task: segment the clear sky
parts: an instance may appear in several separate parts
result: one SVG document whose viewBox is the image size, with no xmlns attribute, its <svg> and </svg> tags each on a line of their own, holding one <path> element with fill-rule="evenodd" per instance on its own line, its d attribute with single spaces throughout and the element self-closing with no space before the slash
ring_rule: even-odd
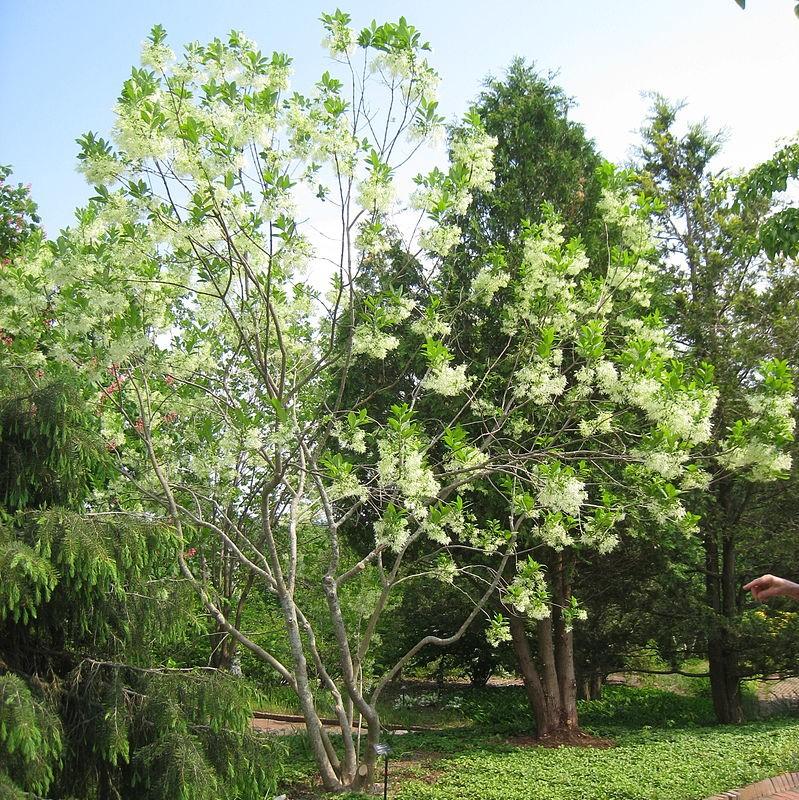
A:
<svg viewBox="0 0 799 800">
<path fill-rule="evenodd" d="M 799 20 L 793 14 L 794 0 L 748 0 L 746 12 L 729 0 L 441 0 L 337 0 L 353 17 L 356 26 L 404 15 L 433 44 L 433 62 L 441 74 L 441 108 L 447 116 L 461 115 L 488 73 L 499 77 L 513 56 L 520 55 L 536 63 L 542 71 L 558 70 L 560 83 L 578 104 L 573 116 L 584 123 L 606 157 L 619 162 L 628 156 L 648 105 L 641 92 L 654 91 L 689 102 L 688 115 L 729 131 L 723 163 L 736 168 L 749 166 L 768 156 L 777 140 L 799 132 Z M 263 51 L 282 50 L 295 57 L 295 87 L 305 91 L 326 67 L 318 15 L 336 6 L 315 0 L 59 0 L 0 0 L 0 163 L 11 163 L 19 180 L 31 183 L 49 235 L 70 222 L 74 207 L 86 201 L 91 190 L 75 172 L 76 138 L 88 129 L 107 134 L 112 124 L 112 106 L 152 23 L 166 26 L 174 50 L 189 40 L 207 40 L 236 27 L 258 42 Z"/>
</svg>

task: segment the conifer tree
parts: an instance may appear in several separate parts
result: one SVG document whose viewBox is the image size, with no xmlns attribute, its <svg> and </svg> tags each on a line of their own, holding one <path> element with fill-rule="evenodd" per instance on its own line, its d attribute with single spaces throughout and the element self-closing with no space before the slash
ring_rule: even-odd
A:
<svg viewBox="0 0 799 800">
<path fill-rule="evenodd" d="M 86 393 L 86 385 L 68 365 L 55 362 L 41 346 L 7 335 L 0 356 L 0 698 L 0 796 L 10 798 L 48 797 L 61 798 L 260 798 L 275 780 L 274 747 L 249 733 L 251 692 L 247 685 L 209 670 L 164 669 L 166 655 L 175 644 L 198 632 L 196 601 L 174 570 L 175 535 L 164 525 L 124 514 L 105 490 L 112 475 L 110 457 L 100 436 L 96 404 Z M 6 268 L 12 270 L 26 247 L 41 247 L 41 232 L 33 228 L 17 240 Z M 18 349 L 29 349 L 24 360 L 16 356 Z"/>
</svg>

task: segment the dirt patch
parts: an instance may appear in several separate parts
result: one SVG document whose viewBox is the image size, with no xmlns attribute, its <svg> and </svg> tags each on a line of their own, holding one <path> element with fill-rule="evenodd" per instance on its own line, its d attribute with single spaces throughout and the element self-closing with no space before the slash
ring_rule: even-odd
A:
<svg viewBox="0 0 799 800">
<path fill-rule="evenodd" d="M 572 747 L 582 747 L 600 749 L 607 749 L 617 746 L 613 740 L 597 737 L 580 730 L 572 730 L 568 731 L 556 732 L 540 739 L 530 735 L 511 737 L 506 740 L 508 744 L 521 747 L 535 747 L 556 748 L 565 746 Z"/>
<path fill-rule="evenodd" d="M 306 727 L 304 722 L 298 722 L 255 717 L 252 721 L 252 725 L 253 729 L 264 733 L 280 735 L 292 735 L 305 733 Z M 325 729 L 331 732 L 337 733 L 338 729 L 334 726 L 324 725 Z"/>
<path fill-rule="evenodd" d="M 392 784 L 396 785 L 408 780 L 416 780 L 430 785 L 434 784 L 444 774 L 443 770 L 436 768 L 437 762 L 443 757 L 443 753 L 431 751 L 419 752 L 421 753 L 406 754 L 395 760 L 389 760 L 389 789 Z"/>
</svg>

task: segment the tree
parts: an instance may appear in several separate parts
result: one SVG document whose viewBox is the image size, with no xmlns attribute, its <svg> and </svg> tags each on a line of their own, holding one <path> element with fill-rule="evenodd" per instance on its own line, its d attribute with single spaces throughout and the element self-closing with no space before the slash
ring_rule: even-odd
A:
<svg viewBox="0 0 799 800">
<path fill-rule="evenodd" d="M 796 259 L 799 254 L 799 211 L 793 203 L 776 201 L 779 195 L 787 190 L 791 182 L 799 178 L 799 142 L 793 141 L 778 149 L 774 156 L 753 169 L 738 185 L 736 197 L 736 208 L 750 205 L 754 202 L 761 203 L 765 200 L 775 204 L 774 212 L 763 223 L 759 232 L 759 241 L 768 257 L 772 259 L 779 257 Z"/>
<path fill-rule="evenodd" d="M 40 220 L 36 206 L 30 195 L 30 186 L 10 183 L 9 179 L 12 173 L 11 167 L 7 165 L 0 165 L 0 265 L 5 266 L 10 262 L 11 256 L 17 252 L 31 236 L 38 232 Z"/>
<path fill-rule="evenodd" d="M 660 224 L 666 269 L 661 304 L 680 343 L 693 358 L 714 363 L 720 398 L 715 414 L 715 432 L 704 453 L 708 471 L 690 507 L 702 516 L 700 531 L 704 549 L 705 600 L 708 626 L 707 643 L 714 708 L 720 722 L 741 721 L 740 680 L 736 626 L 743 600 L 736 562 L 742 522 L 758 491 L 758 484 L 788 477 L 791 461 L 787 448 L 793 437 L 793 388 L 787 363 L 777 360 L 788 355 L 774 334 L 791 323 L 794 301 L 783 289 L 793 270 L 789 262 L 768 260 L 760 242 L 772 208 L 769 201 L 750 193 L 746 202 L 736 202 L 740 182 L 713 170 L 712 163 L 720 148 L 721 138 L 694 124 L 681 136 L 674 131 L 679 109 L 658 97 L 643 135 L 640 158 L 642 188 L 656 200 L 655 216 Z"/>
<path fill-rule="evenodd" d="M 462 237 L 458 223 L 475 193 L 491 187 L 493 141 L 474 112 L 452 133 L 450 166 L 417 176 L 409 215 L 393 203 L 407 159 L 442 125 L 433 92 L 437 78 L 426 59 L 427 44 L 405 19 L 353 32 L 348 14 L 322 15 L 332 54 L 347 83 L 325 72 L 311 96 L 287 93 L 288 57 L 265 57 L 239 32 L 206 45 L 190 44 L 177 62 L 156 25 L 119 101 L 113 145 L 90 133 L 81 139 L 83 171 L 97 186 L 94 198 L 57 242 L 7 275 L 17 302 L 6 324 L 24 353 L 28 326 L 48 309 L 47 348 L 97 384 L 104 437 L 118 464 L 113 496 L 132 519 L 158 520 L 177 537 L 176 568 L 223 630 L 279 674 L 297 694 L 314 759 L 326 790 L 359 789 L 371 783 L 381 729 L 377 703 L 386 686 L 425 646 L 456 643 L 499 588 L 511 622 L 495 617 L 490 630 L 496 639 L 524 634 L 524 616 L 533 619 L 569 686 L 573 622 L 582 615 L 570 589 L 574 549 L 609 551 L 618 543 L 613 527 L 650 521 L 691 527 L 673 483 L 693 445 L 706 439 L 715 394 L 707 368 L 685 373 L 656 314 L 644 317 L 653 267 L 645 204 L 630 201 L 623 176 L 606 167 L 600 213 L 617 246 L 608 260 L 592 262 L 552 209 L 521 229 L 517 261 L 482 263 L 473 280 L 453 286 L 441 262 Z M 468 569 L 474 607 L 451 634 L 426 634 L 381 674 L 363 675 L 380 621 L 396 588 L 420 571 L 456 580 Z M 202 560 L 189 556 L 199 535 L 225 548 L 279 606 L 290 651 L 283 661 L 233 623 Z M 362 268 L 398 246 L 424 266 L 425 301 L 416 303 L 397 289 L 365 293 L 358 283 Z M 456 362 L 461 333 L 453 322 L 470 316 L 499 328 L 505 346 L 492 361 Z M 539 735 L 577 721 L 549 685 L 530 681 L 528 691 L 539 694 Z M 342 529 L 362 512 L 373 521 L 368 551 L 356 561 L 342 546 Z M 409 357 L 402 386 L 381 385 L 380 361 L 399 348 L 402 334 Z M 331 220 L 338 232 L 316 262 L 301 219 Z M 342 733 L 338 748 L 322 725 L 313 687 L 317 679 L 333 706 Z M 343 603 L 350 588 L 368 603 L 364 627 L 353 630 Z M 314 574 L 300 556 L 313 541 L 324 553 L 324 569 Z M 552 577 L 552 603 L 542 564 L 531 557 L 533 546 L 544 551 Z M 481 563 L 459 564 L 455 557 L 465 549 L 481 554 Z M 497 515 L 477 514 L 478 505 L 490 492 Z M 397 396 L 390 409 L 371 401 L 394 388 Z M 328 285 L 311 271 L 324 263 L 333 269 Z M 367 744 L 359 748 L 357 717 L 366 721 Z"/>
<path fill-rule="evenodd" d="M 494 192 L 479 192 L 463 219 L 464 243 L 446 260 L 454 292 L 462 292 L 486 263 L 494 264 L 494 274 L 524 270 L 526 233 L 534 223 L 542 224 L 553 205 L 565 225 L 564 234 L 582 242 L 590 261 L 587 270 L 599 279 L 607 274 L 608 251 L 617 255 L 626 249 L 618 225 L 608 224 L 604 206 L 608 177 L 598 153 L 582 127 L 568 118 L 572 103 L 554 83 L 517 59 L 503 80 L 490 80 L 476 105 L 487 130 L 496 137 L 495 160 L 496 178 Z M 528 684 L 539 735 L 576 725 L 577 684 L 585 688 L 590 674 L 599 678 L 610 665 L 621 661 L 620 645 L 626 653 L 628 633 L 617 625 L 600 626 L 600 620 L 610 620 L 607 595 L 626 585 L 627 595 L 637 592 L 634 575 L 622 574 L 633 552 L 642 553 L 642 540 L 626 537 L 624 552 L 599 556 L 589 548 L 570 548 L 565 554 L 539 545 L 537 558 L 548 563 L 549 593 L 562 595 L 552 608 L 557 619 L 560 607 L 569 607 L 573 587 L 556 587 L 559 561 L 592 617 L 592 624 L 578 629 L 579 664 L 573 663 L 571 634 L 568 630 L 553 638 L 547 619 L 525 634 L 525 615 L 512 614 L 518 662 Z M 458 331 L 457 348 L 473 364 L 491 365 L 508 348 L 504 330 L 495 324 L 497 309 L 490 302 L 477 313 L 469 307 L 453 326 Z M 493 513 L 490 495 L 482 500 L 488 516 Z M 618 646 L 613 654 L 606 649 L 612 640 Z M 542 684 L 547 687 L 549 698 L 544 699 Z"/>
<path fill-rule="evenodd" d="M 273 746 L 249 733 L 252 690 L 245 684 L 223 679 L 214 672 L 163 668 L 159 649 L 167 651 L 197 628 L 194 597 L 177 577 L 174 563 L 175 537 L 170 529 L 152 520 L 128 518 L 108 503 L 104 490 L 111 475 L 108 455 L 100 435 L 95 402 L 85 396 L 86 384 L 68 365 L 48 359 L 36 325 L 17 337 L 7 333 L 0 357 L 0 647 L 0 795 L 10 798 L 41 796 L 89 798 L 260 797 L 274 785 Z M 41 231 L 32 228 L 25 239 L 19 239 L 5 267 L 12 276 L 41 246 Z M 16 311 L 3 295 L 4 324 Z"/>
</svg>

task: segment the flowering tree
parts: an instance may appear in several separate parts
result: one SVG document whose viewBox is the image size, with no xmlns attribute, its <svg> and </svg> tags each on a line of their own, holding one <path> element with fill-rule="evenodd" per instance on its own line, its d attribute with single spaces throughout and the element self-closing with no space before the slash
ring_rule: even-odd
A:
<svg viewBox="0 0 799 800">
<path fill-rule="evenodd" d="M 483 265 L 471 284 L 454 291 L 439 265 L 461 238 L 456 219 L 468 208 L 473 191 L 490 189 L 492 140 L 473 113 L 451 134 L 451 164 L 416 177 L 409 202 L 401 202 L 408 162 L 443 127 L 434 94 L 437 77 L 426 58 L 428 46 L 404 19 L 355 32 L 340 11 L 321 16 L 339 79 L 326 71 L 309 96 L 288 92 L 289 59 L 281 53 L 266 57 L 239 32 L 206 45 L 191 44 L 177 61 L 156 26 L 119 100 L 112 143 L 88 133 L 81 141 L 80 168 L 96 186 L 96 195 L 53 246 L 11 266 L 2 283 L 8 300 L 1 325 L 15 336 L 15 350 L 34 365 L 44 354 L 74 363 L 98 385 L 97 411 L 120 473 L 113 494 L 127 513 L 160 517 L 176 531 L 178 567 L 221 630 L 270 666 L 296 691 L 323 784 L 329 790 L 357 789 L 371 782 L 380 730 L 377 702 L 386 685 L 422 647 L 457 641 L 498 589 L 513 619 L 537 619 L 564 674 L 569 670 L 572 623 L 582 615 L 569 589 L 568 562 L 552 560 L 556 588 L 551 591 L 530 548 L 546 546 L 548 553 L 613 549 L 618 523 L 653 515 L 664 523 L 691 527 L 672 482 L 683 470 L 692 446 L 706 438 L 715 397 L 708 369 L 686 376 L 656 315 L 647 316 L 652 249 L 642 207 L 626 198 L 623 182 L 608 169 L 603 215 L 624 239 L 604 263 L 590 263 L 578 240 L 566 241 L 555 213 L 524 231 L 523 261 L 511 267 L 497 258 Z M 471 612 L 449 637 L 426 635 L 381 675 L 365 675 L 364 666 L 391 594 L 421 570 L 453 582 L 466 570 L 480 589 Z M 224 559 L 243 586 L 255 582 L 272 597 L 282 616 L 290 653 L 283 659 L 241 629 L 210 566 Z M 476 374 L 458 354 L 460 332 L 452 321 L 490 309 L 504 345 Z M 364 273 L 401 255 L 422 265 L 423 302 L 395 288 L 364 288 Z M 527 687 L 542 694 L 541 735 L 563 720 L 548 673 Z M 338 749 L 322 726 L 312 686 L 316 678 L 332 701 L 342 735 Z M 350 627 L 341 597 L 352 584 L 363 585 L 367 606 L 362 628 Z M 347 558 L 341 530 L 368 521 L 370 542 L 361 558 Z M 322 541 L 325 569 L 313 580 L 303 557 L 308 540 Z M 379 366 L 399 351 L 408 354 L 399 383 Z M 477 511 L 487 491 L 501 500 L 493 517 Z M 331 647 L 320 642 L 320 607 L 331 632 Z M 491 625 L 494 639 L 510 635 L 504 618 Z M 481 562 L 465 565 L 457 554 L 479 552 Z M 368 746 L 359 747 L 359 719 L 367 726 Z"/>
</svg>

